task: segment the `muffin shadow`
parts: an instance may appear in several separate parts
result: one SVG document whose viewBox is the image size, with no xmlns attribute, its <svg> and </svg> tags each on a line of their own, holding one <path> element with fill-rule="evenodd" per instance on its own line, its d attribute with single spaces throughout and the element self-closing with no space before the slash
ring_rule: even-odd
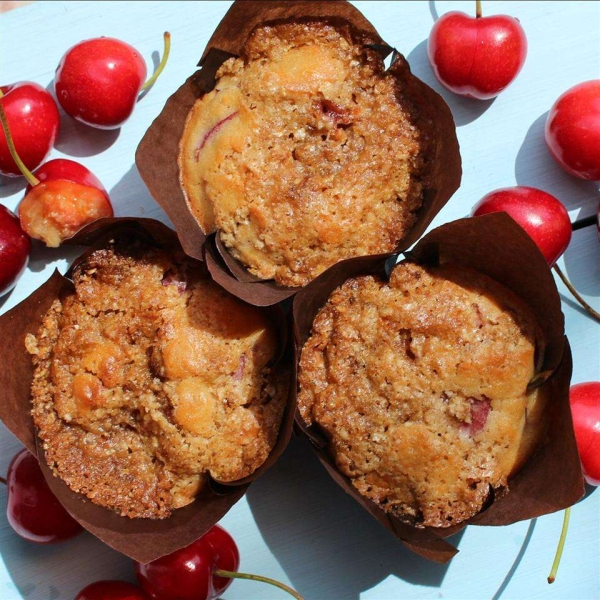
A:
<svg viewBox="0 0 600 600">
<path fill-rule="evenodd" d="M 319 463 L 307 441 L 294 438 L 283 455 L 271 469 L 251 486 L 247 494 L 247 500 L 263 538 L 300 594 L 318 599 L 313 592 L 320 589 L 321 598 L 343 598 L 347 600 L 358 600 L 361 593 L 373 587 L 391 575 L 412 583 L 432 587 L 440 587 L 449 566 L 430 562 L 411 552 L 367 514 L 362 507 L 338 487 Z M 458 544 L 463 532 L 450 537 L 451 544 Z M 317 572 L 310 567 L 316 563 L 322 566 Z M 304 589 L 308 580 L 312 582 L 311 588 Z"/>
<path fill-rule="evenodd" d="M 457 95 L 443 87 L 436 77 L 430 65 L 427 50 L 428 41 L 426 38 L 414 48 L 406 57 L 412 73 L 438 93 L 450 107 L 456 126 L 459 127 L 466 125 L 474 121 L 490 108 L 495 99 L 485 100 L 477 100 Z"/>
</svg>

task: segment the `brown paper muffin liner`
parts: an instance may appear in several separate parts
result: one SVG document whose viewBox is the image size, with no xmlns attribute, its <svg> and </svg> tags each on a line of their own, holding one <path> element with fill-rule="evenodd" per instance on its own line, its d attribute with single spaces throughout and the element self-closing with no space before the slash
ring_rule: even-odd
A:
<svg viewBox="0 0 600 600">
<path fill-rule="evenodd" d="M 188 545 L 202 535 L 224 516 L 233 505 L 243 496 L 249 484 L 273 464 L 288 444 L 292 431 L 295 406 L 292 383 L 276 444 L 264 464 L 248 477 L 231 483 L 209 480 L 209 484 L 191 505 L 175 510 L 166 520 L 128 519 L 92 502 L 74 492 L 58 477 L 54 476 L 45 459 L 42 445 L 37 443 L 37 437 L 31 414 L 30 390 L 33 376 L 32 360 L 25 348 L 24 340 L 27 333 L 37 333 L 46 312 L 55 299 L 73 290 L 73 283 L 69 278 L 73 265 L 65 277 L 56 271 L 49 280 L 30 296 L 0 318 L 0 337 L 3 341 L 3 348 L 0 355 L 2 362 L 11 367 L 0 370 L 0 389 L 4 390 L 0 408 L 0 418 L 6 426 L 38 459 L 50 488 L 70 514 L 86 529 L 113 548 L 142 563 L 148 562 Z M 117 235 L 140 236 L 160 247 L 178 249 L 182 248 L 175 232 L 160 222 L 151 219 L 123 218 L 112 218 L 98 221 L 85 228 L 72 238 L 68 243 L 87 247 L 76 263 L 92 251 L 103 246 Z M 273 307 L 271 311 L 281 337 L 279 354 L 275 363 L 290 369 L 291 381 L 295 381 L 295 368 L 291 361 L 287 319 L 280 307 Z M 198 259 L 198 268 L 205 269 L 204 263 Z"/>
<path fill-rule="evenodd" d="M 252 275 L 232 257 L 216 235 L 203 231 L 190 211 L 181 187 L 177 158 L 187 116 L 195 101 L 214 88 L 216 70 L 230 57 L 239 55 L 250 33 L 258 26 L 275 21 L 296 21 L 316 19 L 335 24 L 345 23 L 371 41 L 368 45 L 385 57 L 393 52 L 393 59 L 388 71 L 394 75 L 403 91 L 432 123 L 429 186 L 423 190 L 423 203 L 417 214 L 417 221 L 398 246 L 407 247 L 416 241 L 459 186 L 461 175 L 461 163 L 454 121 L 450 110 L 441 96 L 412 74 L 405 58 L 383 41 L 371 23 L 355 8 L 345 0 L 327 1 L 276 0 L 260 1 L 236 0 L 219 25 L 205 48 L 197 71 L 172 95 L 139 144 L 136 154 L 137 167 L 152 196 L 168 215 L 174 224 L 184 249 L 190 256 L 201 258 L 203 243 L 208 239 L 207 265 L 213 276 L 224 288 L 252 304 L 269 306 L 293 295 L 300 289 L 280 286 L 272 281 L 263 281 Z"/>
<path fill-rule="evenodd" d="M 549 422 L 546 436 L 538 450 L 510 481 L 508 486 L 491 494 L 482 511 L 470 519 L 450 528 L 417 528 L 384 511 L 370 500 L 360 495 L 347 477 L 340 473 L 327 449 L 327 440 L 317 428 L 307 426 L 297 410 L 296 415 L 296 429 L 309 439 L 319 459 L 337 483 L 354 498 L 374 517 L 416 553 L 437 562 L 446 563 L 458 551 L 444 539 L 469 524 L 486 525 L 506 525 L 563 509 L 575 503 L 584 493 L 583 478 L 572 424 L 569 401 L 569 389 L 572 366 L 570 347 L 564 333 L 564 319 L 555 282 L 544 258 L 534 243 L 519 225 L 503 212 L 479 217 L 459 220 L 436 228 L 420 240 L 412 251 L 404 254 L 408 258 L 421 264 L 440 264 L 451 263 L 474 269 L 489 276 L 513 291 L 532 309 L 544 334 L 544 340 L 539 340 L 537 346 L 538 360 L 537 373 L 531 385 L 545 385 L 549 392 Z M 377 275 L 387 280 L 398 255 L 380 255 L 375 257 L 355 258 L 339 263 L 320 276 L 298 293 L 294 299 L 293 312 L 296 358 L 298 363 L 302 348 L 310 335 L 314 319 L 333 291 L 349 278 L 366 274 Z"/>
</svg>

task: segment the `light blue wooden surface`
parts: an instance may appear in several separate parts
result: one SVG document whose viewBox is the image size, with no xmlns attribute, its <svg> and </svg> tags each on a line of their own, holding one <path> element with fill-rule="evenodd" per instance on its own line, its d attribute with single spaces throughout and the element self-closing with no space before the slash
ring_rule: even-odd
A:
<svg viewBox="0 0 600 600">
<path fill-rule="evenodd" d="M 278 578 L 296 587 L 308 600 L 489 599 L 556 599 L 589 600 L 600 597 L 600 491 L 575 506 L 559 579 L 550 587 L 546 582 L 563 516 L 557 514 L 503 528 L 469 527 L 456 541 L 461 552 L 447 567 L 431 564 L 411 554 L 334 485 L 305 446 L 295 440 L 278 464 L 251 487 L 247 496 L 222 520 L 240 546 L 243 569 Z M 227 9 L 229 2 L 38 2 L 0 16 L 0 79 L 2 84 L 26 79 L 50 86 L 58 61 L 66 49 L 82 39 L 103 35 L 121 38 L 138 48 L 151 66 L 162 46 L 162 32 L 169 29 L 173 38 L 172 56 L 166 71 L 119 132 L 89 132 L 64 116 L 56 156 L 75 157 L 94 171 L 110 192 L 118 215 L 141 215 L 167 220 L 146 192 L 133 164 L 136 144 L 168 98 L 194 68 L 208 38 Z M 546 113 L 559 94 L 577 82 L 600 77 L 600 4 L 596 2 L 484 2 L 484 13 L 509 13 L 520 18 L 530 42 L 526 65 L 516 82 L 494 102 L 478 103 L 443 92 L 455 115 L 464 164 L 464 179 L 460 190 L 435 220 L 434 226 L 466 215 L 479 198 L 492 189 L 517 184 L 538 186 L 561 198 L 574 220 L 594 213 L 599 197 L 597 184 L 575 180 L 554 166 L 546 151 L 542 132 Z M 0 489 L 0 599 L 5 600 L 72 600 L 79 590 L 92 581 L 107 578 L 132 579 L 131 562 L 87 534 L 60 546 L 40 547 L 27 544 L 14 535 L 2 514 L 6 499 L 4 488 Z M 473 2 L 356 2 L 386 40 L 406 55 L 415 73 L 440 92 L 426 59 L 426 41 L 435 15 L 455 9 L 473 11 Z M 574 382 L 600 379 L 600 326 L 585 316 L 560 285 L 568 333 L 574 352 Z M 594 227 L 576 232 L 563 262 L 569 277 L 592 305 L 599 309 L 600 281 L 600 248 Z M 11 295 L 0 300 L 0 313 L 10 308 L 38 287 L 56 267 L 64 271 L 74 251 L 66 249 L 51 252 L 35 247 L 29 270 Z M 277 600 L 281 593 L 250 582 L 235 582 L 225 595 L 228 600 Z M 20 444 L 0 425 L 0 474 Z M 23 184 L 2 181 L 0 200 L 13 210 L 21 197 Z"/>
</svg>

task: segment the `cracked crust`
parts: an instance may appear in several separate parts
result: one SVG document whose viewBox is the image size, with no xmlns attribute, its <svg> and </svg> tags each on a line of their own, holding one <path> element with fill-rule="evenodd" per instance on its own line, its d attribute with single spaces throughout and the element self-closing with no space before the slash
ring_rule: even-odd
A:
<svg viewBox="0 0 600 600">
<path fill-rule="evenodd" d="M 430 124 L 402 91 L 402 84 L 386 72 L 381 56 L 365 45 L 367 41 L 347 27 L 314 22 L 282 24 L 257 28 L 246 43 L 242 57 L 227 60 L 218 71 L 215 89 L 198 100 L 189 114 L 180 147 L 179 162 L 182 186 L 191 210 L 205 232 L 217 230 L 231 254 L 261 279 L 272 279 L 285 286 L 303 286 L 337 261 L 354 256 L 391 252 L 415 223 L 426 180 Z"/>
<path fill-rule="evenodd" d="M 288 389 L 288 372 L 273 372 L 269 366 L 277 351 L 278 339 L 275 327 L 264 312 L 241 302 L 214 284 L 199 267 L 181 254 L 171 253 L 137 242 L 94 251 L 74 269 L 75 292 L 53 303 L 36 337 L 29 334 L 25 343 L 34 360 L 35 372 L 32 386 L 33 414 L 49 465 L 73 490 L 127 517 L 164 518 L 177 508 L 192 502 L 210 476 L 223 481 L 235 481 L 250 474 L 264 462 L 277 438 Z"/>
<path fill-rule="evenodd" d="M 314 321 L 311 336 L 303 348 L 300 362 L 298 406 L 306 423 L 319 426 L 330 440 L 329 448 L 337 465 L 361 494 L 376 502 L 382 509 L 418 526 L 445 527 L 459 523 L 480 512 L 491 488 L 499 489 L 533 452 L 545 430 L 544 395 L 539 389 L 527 394 L 526 389 L 534 375 L 535 343 L 540 331 L 530 310 L 512 292 L 487 277 L 472 270 L 450 266 L 427 268 L 404 262 L 395 268 L 388 284 L 371 275 L 350 279 L 332 293 Z"/>
</svg>

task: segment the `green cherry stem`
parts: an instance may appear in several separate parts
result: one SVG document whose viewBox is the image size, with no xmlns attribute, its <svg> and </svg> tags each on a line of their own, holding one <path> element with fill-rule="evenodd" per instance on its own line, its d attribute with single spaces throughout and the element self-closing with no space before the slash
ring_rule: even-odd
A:
<svg viewBox="0 0 600 600">
<path fill-rule="evenodd" d="M 142 92 L 147 90 L 153 85 L 164 69 L 168 60 L 170 52 L 171 42 L 171 37 L 169 32 L 164 32 L 164 49 L 162 58 L 155 72 L 143 85 L 141 89 Z"/>
<path fill-rule="evenodd" d="M 10 154 L 19 169 L 29 184 L 33 187 L 41 183 L 25 165 L 20 158 L 16 150 L 12 136 L 8 124 L 4 108 L 0 103 L 0 120 L 3 128 Z"/>
<path fill-rule="evenodd" d="M 476 18 L 481 18 L 482 16 L 482 5 L 481 0 L 476 0 Z"/>
<path fill-rule="evenodd" d="M 573 286 L 566 276 L 556 263 L 553 268 L 568 289 L 575 298 L 584 309 L 595 319 L 600 322 L 600 314 L 589 305 L 581 296 Z"/>
<path fill-rule="evenodd" d="M 0 88 L 0 98 L 4 97 L 4 94 Z"/>
<path fill-rule="evenodd" d="M 550 574 L 547 579 L 548 583 L 551 584 L 555 581 L 562 555 L 568 529 L 570 517 L 571 507 L 568 507 L 564 512 L 563 524 L 555 557 Z"/>
<path fill-rule="evenodd" d="M 235 579 L 236 578 L 257 581 L 269 584 L 279 588 L 285 591 L 297 600 L 303 600 L 302 596 L 297 592 L 288 586 L 280 582 L 270 578 L 262 576 L 218 569 L 213 571 L 213 574 L 220 577 Z"/>
</svg>

